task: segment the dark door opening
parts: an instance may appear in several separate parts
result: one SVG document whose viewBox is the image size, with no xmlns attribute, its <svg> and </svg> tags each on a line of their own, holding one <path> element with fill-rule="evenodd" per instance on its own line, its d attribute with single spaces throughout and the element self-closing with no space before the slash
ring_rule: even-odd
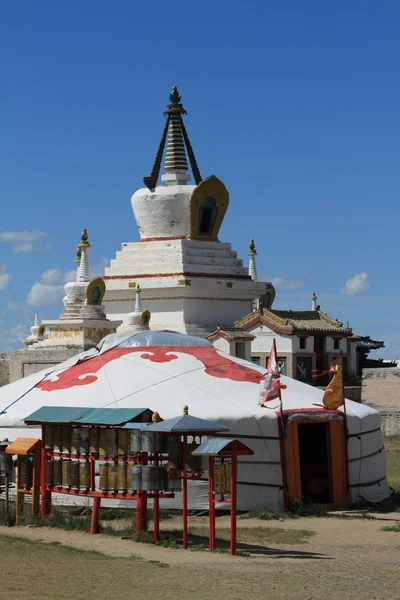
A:
<svg viewBox="0 0 400 600">
<path fill-rule="evenodd" d="M 329 447 L 330 443 L 329 436 L 329 423 L 298 423 L 298 432 L 299 456 L 301 482 L 301 489 L 303 500 L 307 502 L 327 504 L 333 501 L 332 485 L 331 466 Z"/>
</svg>

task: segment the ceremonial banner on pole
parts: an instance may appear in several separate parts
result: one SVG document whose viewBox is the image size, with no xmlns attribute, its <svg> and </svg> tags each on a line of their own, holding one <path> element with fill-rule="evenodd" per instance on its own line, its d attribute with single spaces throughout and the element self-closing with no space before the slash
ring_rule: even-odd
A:
<svg viewBox="0 0 400 600">
<path fill-rule="evenodd" d="M 277 358 L 276 343 L 274 338 L 267 366 L 267 373 L 261 383 L 259 406 L 264 406 L 265 403 L 271 400 L 281 397 L 281 390 L 286 388 L 286 386 L 281 384 L 280 377 L 281 379 L 280 370 L 278 364 Z"/>
<path fill-rule="evenodd" d="M 328 410 L 335 410 L 345 403 L 344 394 L 343 363 L 342 354 L 341 351 L 336 359 L 332 363 L 329 369 L 313 376 L 318 377 L 330 373 L 334 374 L 332 379 L 325 391 L 323 398 L 323 405 Z"/>
</svg>

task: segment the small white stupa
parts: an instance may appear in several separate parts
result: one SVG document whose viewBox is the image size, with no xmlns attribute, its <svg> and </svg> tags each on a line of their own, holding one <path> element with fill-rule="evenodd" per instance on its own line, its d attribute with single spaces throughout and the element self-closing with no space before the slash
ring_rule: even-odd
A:
<svg viewBox="0 0 400 600">
<path fill-rule="evenodd" d="M 133 312 L 128 313 L 127 318 L 127 323 L 124 327 L 123 324 L 119 329 L 119 331 L 144 331 L 150 329 L 149 325 L 151 316 L 150 310 L 143 310 L 141 300 L 141 290 L 139 285 L 137 285 L 135 292 L 136 293 L 135 308 Z"/>
<path fill-rule="evenodd" d="M 40 324 L 39 316 L 37 310 L 35 313 L 34 325 L 30 329 L 31 333 L 24 341 L 26 348 L 36 343 L 44 340 L 45 326 Z"/>
<path fill-rule="evenodd" d="M 63 300 L 64 308 L 58 320 L 42 322 L 49 332 L 48 338 L 35 344 L 35 347 L 54 346 L 72 346 L 84 349 L 90 348 L 98 344 L 102 338 L 109 334 L 114 333 L 121 321 L 111 321 L 107 319 L 102 302 L 106 288 L 104 280 L 99 276 L 90 281 L 88 254 L 89 245 L 87 229 L 83 229 L 81 240 L 78 246 L 76 263 L 78 263 L 76 280 L 65 285 L 66 294 Z"/>
</svg>

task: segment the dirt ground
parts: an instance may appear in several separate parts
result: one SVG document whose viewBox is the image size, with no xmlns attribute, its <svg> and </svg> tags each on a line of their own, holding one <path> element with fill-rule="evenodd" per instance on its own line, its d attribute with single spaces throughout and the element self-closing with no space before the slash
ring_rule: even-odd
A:
<svg viewBox="0 0 400 600">
<path fill-rule="evenodd" d="M 400 514 L 385 515 L 385 520 L 322 518 L 290 519 L 283 521 L 238 520 L 238 527 L 246 530 L 246 543 L 240 545 L 251 557 L 232 557 L 226 554 L 165 548 L 104 535 L 91 536 L 85 533 L 46 528 L 25 527 L 17 528 L 0 527 L 0 534 L 45 543 L 57 542 L 68 547 L 100 552 L 108 556 L 124 559 L 134 556 L 144 560 L 130 562 L 129 571 L 133 587 L 127 598 L 139 595 L 141 600 L 149 598 L 200 599 L 258 599 L 268 596 L 293 600 L 325 600 L 333 598 L 340 600 L 400 600 L 400 532 L 382 531 L 382 527 L 393 524 Z M 112 591 L 113 572 L 122 566 L 125 560 L 114 560 L 101 567 L 101 571 L 97 577 L 93 567 L 89 573 L 91 596 L 99 600 L 109 598 Z M 315 534 L 302 543 L 260 544 L 260 538 L 264 529 L 267 540 L 270 528 L 291 532 L 310 530 Z M 17 600 L 43 598 L 43 594 L 36 596 L 34 586 L 24 592 L 8 588 L 1 579 L 0 598 L 13 598 Z M 207 533 L 207 518 L 191 517 L 190 523 L 191 531 Z M 176 518 L 161 523 L 163 531 L 178 529 L 181 521 Z M 228 526 L 228 519 L 220 516 L 217 520 L 217 530 L 224 531 Z M 111 585 L 105 587 L 101 577 L 105 567 L 109 574 Z M 74 600 L 87 600 L 87 594 L 74 589 Z M 57 581 L 57 589 L 66 585 L 60 572 Z M 157 561 L 170 568 L 157 568 L 157 562 L 152 561 Z M 26 572 L 22 569 L 19 577 L 24 577 Z M 65 597 L 55 590 L 59 598 Z M 52 548 L 55 557 L 58 549 Z M 252 542 L 251 529 L 255 532 Z"/>
</svg>

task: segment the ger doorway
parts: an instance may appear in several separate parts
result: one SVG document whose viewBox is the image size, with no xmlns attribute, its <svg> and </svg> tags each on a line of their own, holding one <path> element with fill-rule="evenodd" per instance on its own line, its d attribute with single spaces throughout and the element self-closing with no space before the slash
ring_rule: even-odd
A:
<svg viewBox="0 0 400 600">
<path fill-rule="evenodd" d="M 299 417 L 290 421 L 287 426 L 287 436 L 283 442 L 286 461 L 287 498 L 288 503 L 295 501 L 322 505 L 332 508 L 346 507 L 347 503 L 347 474 L 345 444 L 344 427 L 343 419 L 319 420 L 307 419 Z"/>
</svg>

